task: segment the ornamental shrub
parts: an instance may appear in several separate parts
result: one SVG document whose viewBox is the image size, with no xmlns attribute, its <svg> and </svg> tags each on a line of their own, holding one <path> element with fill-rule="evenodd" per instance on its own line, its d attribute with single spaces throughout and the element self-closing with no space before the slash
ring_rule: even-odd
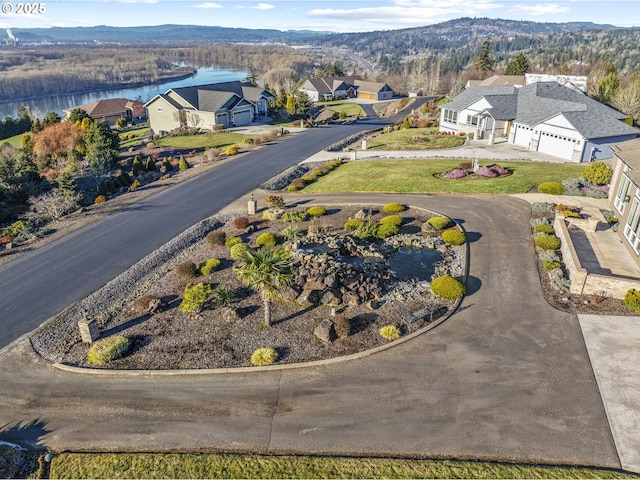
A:
<svg viewBox="0 0 640 480">
<path fill-rule="evenodd" d="M 275 246 L 277 242 L 277 238 L 274 234 L 269 232 L 265 232 L 258 236 L 255 241 L 257 246 L 263 246 L 267 245 L 271 246 Z"/>
<path fill-rule="evenodd" d="M 387 224 L 381 224 L 377 228 L 376 235 L 378 239 L 383 239 L 399 234 L 399 228 L 397 225 Z"/>
<path fill-rule="evenodd" d="M 397 203 L 393 202 L 395 203 L 390 203 L 386 204 L 383 208 L 384 212 L 389 213 L 398 213 L 403 211 L 407 209 L 404 205 Z"/>
<path fill-rule="evenodd" d="M 321 206 L 315 206 L 308 208 L 306 212 L 309 216 L 314 217 L 319 217 L 325 215 L 327 212 L 325 208 Z"/>
<path fill-rule="evenodd" d="M 379 223 L 382 225 L 394 225 L 398 227 L 402 224 L 403 220 L 402 216 L 396 215 L 389 215 L 380 219 Z"/>
<path fill-rule="evenodd" d="M 538 191 L 541 193 L 556 195 L 564 195 L 564 186 L 559 182 L 543 182 L 538 185 Z"/>
<path fill-rule="evenodd" d="M 236 298 L 234 292 L 230 289 L 223 285 L 220 285 L 214 289 L 212 293 L 212 301 L 215 305 L 220 306 L 229 306 L 234 302 Z"/>
<path fill-rule="evenodd" d="M 303 178 L 296 178 L 291 181 L 291 186 L 295 186 L 298 189 L 303 189 L 305 186 L 305 182 Z"/>
<path fill-rule="evenodd" d="M 556 261 L 550 261 L 546 260 L 548 261 L 544 261 L 543 265 L 546 270 L 552 270 L 560 268 L 561 266 L 560 262 Z"/>
<path fill-rule="evenodd" d="M 241 216 L 234 218 L 233 223 L 234 228 L 241 230 L 245 230 L 250 225 L 250 221 L 248 217 L 244 216 Z"/>
<path fill-rule="evenodd" d="M 399 328 L 393 325 L 387 325 L 380 328 L 379 333 L 383 338 L 389 341 L 396 340 L 400 338 L 400 332 Z"/>
<path fill-rule="evenodd" d="M 101 339 L 92 344 L 87 353 L 87 363 L 94 365 L 103 365 L 119 358 L 126 354 L 130 346 L 128 338 L 120 335 L 116 335 Z"/>
<path fill-rule="evenodd" d="M 315 177 L 311 175 L 307 175 L 301 178 L 304 181 L 305 185 L 312 183 L 315 181 Z"/>
<path fill-rule="evenodd" d="M 173 166 L 171 162 L 167 157 L 163 158 L 162 163 L 163 166 L 167 172 L 173 170 Z"/>
<path fill-rule="evenodd" d="M 534 231 L 537 233 L 554 234 L 555 232 L 554 228 L 552 225 L 546 224 L 540 224 L 535 226 Z"/>
<path fill-rule="evenodd" d="M 230 248 L 230 256 L 235 260 L 237 260 L 248 249 L 248 246 L 244 243 L 237 243 Z"/>
<path fill-rule="evenodd" d="M 353 232 L 355 236 L 360 239 L 370 239 L 377 238 L 377 234 L 379 226 L 376 222 L 371 221 L 364 223 Z"/>
<path fill-rule="evenodd" d="M 624 299 L 624 302 L 626 306 L 635 311 L 640 313 L 640 290 L 631 289 L 626 292 Z"/>
<path fill-rule="evenodd" d="M 155 163 L 151 157 L 149 156 L 146 161 L 145 166 L 146 171 L 154 171 L 156 170 L 156 166 Z"/>
<path fill-rule="evenodd" d="M 31 222 L 23 220 L 18 220 L 1 230 L 2 235 L 7 235 L 15 238 L 21 233 L 31 228 L 33 228 L 33 224 Z"/>
<path fill-rule="evenodd" d="M 292 193 L 298 191 L 298 187 L 297 187 L 293 185 L 289 185 L 288 189 L 287 187 L 287 192 Z"/>
<path fill-rule="evenodd" d="M 478 176 L 491 178 L 493 177 L 497 177 L 498 175 L 496 172 L 487 166 L 480 166 L 474 173 Z"/>
<path fill-rule="evenodd" d="M 283 208 L 284 206 L 284 201 L 282 195 L 268 195 L 264 197 L 265 204 L 266 203 L 268 208 Z"/>
<path fill-rule="evenodd" d="M 551 226 L 553 221 L 549 218 L 543 217 L 539 217 L 541 218 L 534 218 L 530 220 L 531 227 L 535 229 L 538 225 L 547 225 Z"/>
<path fill-rule="evenodd" d="M 215 230 L 208 233 L 206 237 L 207 244 L 210 246 L 220 246 L 225 245 L 226 239 L 226 233 L 221 230 Z"/>
<path fill-rule="evenodd" d="M 110 195 L 110 192 L 106 181 L 102 181 L 98 186 L 97 190 L 98 196 L 103 196 L 105 197 Z"/>
<path fill-rule="evenodd" d="M 196 284 L 186 285 L 183 300 L 179 306 L 179 310 L 185 313 L 199 313 L 212 293 L 212 289 L 211 285 L 203 283 Z"/>
<path fill-rule="evenodd" d="M 462 282 L 448 275 L 444 275 L 433 280 L 431 284 L 431 291 L 438 297 L 447 300 L 453 301 L 462 298 L 466 292 L 466 287 Z"/>
<path fill-rule="evenodd" d="M 95 199 L 94 203 L 97 204 L 103 203 L 107 201 L 108 200 L 106 196 L 102 195 L 100 195 Z"/>
<path fill-rule="evenodd" d="M 545 213 L 548 212 L 549 208 L 549 204 L 546 202 L 533 202 L 531 206 L 533 212 L 541 213 Z"/>
<path fill-rule="evenodd" d="M 280 209 L 269 209 L 263 211 L 262 218 L 268 220 L 273 221 L 279 219 L 283 213 L 284 212 Z"/>
<path fill-rule="evenodd" d="M 557 290 L 565 291 L 569 289 L 571 285 L 570 279 L 566 278 L 563 273 L 562 269 L 555 269 L 550 271 L 549 272 L 549 276 L 551 283 L 552 287 Z"/>
<path fill-rule="evenodd" d="M 560 257 L 557 252 L 556 252 L 552 250 L 541 250 L 538 255 L 543 262 L 549 261 L 552 262 L 560 262 Z"/>
<path fill-rule="evenodd" d="M 442 238 L 445 243 L 452 246 L 456 246 L 464 244 L 466 241 L 466 237 L 465 233 L 461 231 L 456 229 L 448 230 L 442 232 Z"/>
<path fill-rule="evenodd" d="M 179 170 L 182 171 L 186 170 L 190 168 L 190 165 L 183 155 L 181 155 L 179 159 Z"/>
<path fill-rule="evenodd" d="M 583 192 L 581 191 L 582 183 L 580 182 L 580 178 L 570 178 L 562 181 L 562 183 L 564 190 L 564 195 L 569 196 L 583 196 Z"/>
<path fill-rule="evenodd" d="M 339 313 L 333 317 L 334 328 L 338 337 L 342 338 L 347 337 L 351 335 L 352 327 L 351 320 L 345 314 Z"/>
<path fill-rule="evenodd" d="M 343 226 L 344 230 L 349 231 L 354 231 L 361 227 L 365 223 L 364 220 L 356 218 L 350 218 L 345 221 L 345 222 Z"/>
<path fill-rule="evenodd" d="M 199 271 L 201 275 L 209 275 L 215 271 L 220 266 L 221 262 L 218 258 L 212 258 L 202 262 L 199 266 Z"/>
<path fill-rule="evenodd" d="M 580 214 L 579 212 L 575 210 L 571 210 L 567 209 L 568 210 L 563 210 L 561 211 L 562 215 L 566 218 L 580 218 Z"/>
<path fill-rule="evenodd" d="M 243 243 L 243 240 L 239 237 L 230 237 L 225 240 L 225 246 L 228 248 L 230 248 L 237 244 L 239 244 Z"/>
<path fill-rule="evenodd" d="M 283 213 L 281 219 L 286 222 L 299 222 L 306 221 L 308 215 L 303 211 L 293 210 L 291 211 L 287 211 Z"/>
<path fill-rule="evenodd" d="M 595 185 L 606 185 L 610 183 L 612 176 L 613 172 L 610 166 L 602 161 L 597 161 L 590 164 L 583 172 L 583 176 L 590 181 Z"/>
<path fill-rule="evenodd" d="M 139 180 L 137 179 L 135 179 L 129 188 L 131 192 L 141 187 L 141 184 Z"/>
<path fill-rule="evenodd" d="M 431 218 L 427 220 L 427 223 L 433 227 L 436 231 L 440 231 L 446 229 L 452 224 L 451 220 L 447 217 L 441 216 L 437 216 Z"/>
<path fill-rule="evenodd" d="M 127 172 L 123 171 L 122 171 L 118 177 L 118 178 L 120 182 L 123 186 L 129 186 L 131 185 L 133 181 Z"/>
<path fill-rule="evenodd" d="M 295 226 L 294 224 L 283 229 L 280 233 L 281 236 L 287 240 L 294 240 L 302 236 L 302 234 L 299 228 L 300 227 Z"/>
<path fill-rule="evenodd" d="M 561 241 L 557 236 L 553 235 L 545 235 L 535 239 L 535 245 L 544 250 L 558 250 L 561 245 Z"/>
<path fill-rule="evenodd" d="M 230 156 L 238 154 L 239 150 L 238 146 L 234 145 L 233 145 L 226 147 L 225 154 L 229 156 Z"/>
<path fill-rule="evenodd" d="M 274 363 L 278 360 L 278 354 L 276 350 L 272 348 L 263 347 L 256 350 L 252 353 L 250 361 L 252 366 L 265 366 L 270 365 Z"/>
<path fill-rule="evenodd" d="M 199 273 L 198 269 L 193 261 L 184 261 L 177 265 L 176 269 L 176 273 L 179 278 L 184 280 L 188 280 L 197 277 Z"/>
<path fill-rule="evenodd" d="M 443 175 L 445 178 L 452 179 L 457 179 L 462 178 L 466 176 L 466 172 L 464 170 L 460 169 L 455 169 Z"/>
<path fill-rule="evenodd" d="M 143 173 L 145 173 L 145 169 L 143 164 L 140 159 L 139 156 L 135 155 L 132 165 L 132 172 L 133 176 L 137 176 Z"/>
</svg>

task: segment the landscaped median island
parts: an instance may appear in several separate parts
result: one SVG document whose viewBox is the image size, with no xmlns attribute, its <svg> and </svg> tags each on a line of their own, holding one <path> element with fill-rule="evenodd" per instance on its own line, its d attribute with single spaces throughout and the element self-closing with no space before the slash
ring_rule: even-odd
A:
<svg viewBox="0 0 640 480">
<path fill-rule="evenodd" d="M 135 274 L 126 273 L 37 331 L 31 338 L 34 348 L 46 359 L 66 364 L 116 369 L 194 369 L 302 363 L 329 359 L 371 350 L 426 327 L 451 312 L 464 293 L 466 237 L 453 221 L 436 213 L 396 203 L 381 205 L 286 205 L 281 195 L 265 196 L 268 208 L 253 215 L 240 214 L 216 217 L 195 227 L 167 247 L 167 253 L 158 252 L 131 269 Z M 77 322 L 86 318 L 97 322 L 101 338 L 90 347 L 81 341 Z"/>
</svg>

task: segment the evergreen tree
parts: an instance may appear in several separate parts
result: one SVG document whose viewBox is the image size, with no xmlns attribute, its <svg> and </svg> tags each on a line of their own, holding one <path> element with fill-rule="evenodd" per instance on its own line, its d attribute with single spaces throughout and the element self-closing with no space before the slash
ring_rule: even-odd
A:
<svg viewBox="0 0 640 480">
<path fill-rule="evenodd" d="M 57 113 L 55 112 L 48 112 L 42 122 L 43 129 L 44 128 L 48 126 L 52 125 L 61 121 L 61 119 Z"/>
<path fill-rule="evenodd" d="M 295 115 L 296 113 L 296 99 L 294 95 L 290 93 L 287 97 L 287 99 L 285 107 L 287 111 L 290 115 Z"/>
<path fill-rule="evenodd" d="M 80 122 L 80 123 L 86 118 L 90 118 L 86 111 L 80 108 L 73 108 L 69 114 L 68 119 L 69 122 L 75 124 L 76 122 Z"/>
<path fill-rule="evenodd" d="M 190 165 L 183 155 L 181 155 L 179 159 L 179 170 L 182 171 L 190 168 Z"/>
<path fill-rule="evenodd" d="M 134 158 L 132 165 L 132 172 L 133 176 L 137 176 L 145 172 L 145 168 L 140 159 L 138 155 L 137 154 Z"/>
<path fill-rule="evenodd" d="M 75 181 L 71 173 L 63 172 L 58 176 L 57 180 L 58 186 L 58 190 L 62 195 L 67 196 L 72 196 L 76 194 L 76 188 Z"/>
<path fill-rule="evenodd" d="M 505 75 L 515 75 L 522 76 L 526 74 L 530 67 L 529 61 L 522 51 L 516 57 L 509 62 L 505 70 Z"/>
<path fill-rule="evenodd" d="M 295 109 L 296 113 L 306 116 L 308 114 L 313 102 L 305 92 L 301 91 L 297 91 L 295 97 Z"/>
<path fill-rule="evenodd" d="M 482 72 L 489 72 L 493 70 L 495 66 L 495 60 L 492 56 L 492 44 L 490 39 L 486 39 L 483 43 L 481 47 L 480 51 L 478 55 L 473 62 L 473 66 L 475 70 Z"/>
<path fill-rule="evenodd" d="M 146 161 L 145 165 L 145 169 L 148 171 L 152 171 L 156 170 L 156 167 L 155 163 L 151 157 L 149 156 Z"/>
<path fill-rule="evenodd" d="M 84 135 L 85 145 L 85 154 L 88 161 L 90 171 L 97 177 L 109 174 L 119 155 L 119 136 L 113 132 L 105 121 L 93 121 L 89 126 Z"/>
</svg>

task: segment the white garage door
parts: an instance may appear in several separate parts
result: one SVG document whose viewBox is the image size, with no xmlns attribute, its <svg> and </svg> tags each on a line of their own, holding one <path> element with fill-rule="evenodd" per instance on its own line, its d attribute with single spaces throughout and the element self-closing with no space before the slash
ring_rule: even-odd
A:
<svg viewBox="0 0 640 480">
<path fill-rule="evenodd" d="M 521 125 L 516 125 L 516 130 L 514 140 L 514 144 L 523 146 L 529 148 L 532 136 L 533 130 L 532 128 Z"/>
<path fill-rule="evenodd" d="M 576 144 L 576 140 L 569 138 L 544 132 L 540 132 L 540 139 L 538 145 L 538 151 L 568 160 L 572 159 L 574 149 Z"/>
<path fill-rule="evenodd" d="M 234 112 L 233 117 L 233 121 L 236 126 L 246 125 L 250 124 L 252 119 L 251 110 L 249 109 L 247 110 Z"/>
</svg>

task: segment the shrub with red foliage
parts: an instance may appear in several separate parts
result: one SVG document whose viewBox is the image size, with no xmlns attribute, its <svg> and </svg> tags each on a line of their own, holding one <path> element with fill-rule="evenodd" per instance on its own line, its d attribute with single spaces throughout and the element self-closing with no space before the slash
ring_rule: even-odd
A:
<svg viewBox="0 0 640 480">
<path fill-rule="evenodd" d="M 250 222 L 248 218 L 244 216 L 239 216 L 241 217 L 236 217 L 233 222 L 233 224 L 234 228 L 242 230 L 247 229 L 250 224 Z"/>
<path fill-rule="evenodd" d="M 497 173 L 487 166 L 483 166 L 478 168 L 475 172 L 475 174 L 479 176 L 492 178 L 493 177 L 497 177 L 498 175 Z"/>
<path fill-rule="evenodd" d="M 446 178 L 453 179 L 457 179 L 465 177 L 466 175 L 465 171 L 461 169 L 455 169 L 451 171 L 444 175 Z"/>
</svg>

